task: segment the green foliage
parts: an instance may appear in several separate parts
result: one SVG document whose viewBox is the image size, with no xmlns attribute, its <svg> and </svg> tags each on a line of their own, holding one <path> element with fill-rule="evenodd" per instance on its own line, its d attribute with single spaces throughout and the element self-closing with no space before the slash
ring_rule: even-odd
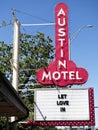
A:
<svg viewBox="0 0 98 130">
<path fill-rule="evenodd" d="M 24 127 L 25 127 L 25 130 L 61 130 L 56 128 L 57 127 L 48 126 L 50 127 L 45 127 L 33 126 L 24 126 L 25 125 L 21 126 L 21 129 L 19 126 L 19 130 L 24 130 Z"/>
<path fill-rule="evenodd" d="M 5 128 L 5 123 L 7 119 L 6 117 L 0 117 L 0 130 L 4 128 Z"/>
<path fill-rule="evenodd" d="M 45 38 L 45 35 L 42 33 L 37 33 L 35 36 L 31 35 L 21 34 L 20 47 L 20 64 L 19 62 L 20 69 L 20 73 L 19 77 L 24 77 L 19 79 L 20 87 L 21 88 L 31 88 L 29 87 L 33 88 L 37 87 L 36 84 L 37 82 L 35 77 L 37 70 L 43 67 L 46 67 L 51 60 L 53 60 L 54 56 L 54 52 L 53 54 L 54 48 L 52 44 L 51 45 L 52 41 L 49 37 Z M 24 85 L 21 85 L 22 84 Z M 33 85 L 30 85 L 31 84 Z"/>
<path fill-rule="evenodd" d="M 0 71 L 4 73 L 5 73 L 6 77 L 9 79 L 11 79 L 11 66 L 10 61 L 12 57 L 12 44 L 5 44 L 4 42 L 0 42 Z"/>
<path fill-rule="evenodd" d="M 1 22 L 0 28 L 2 27 L 6 27 L 6 26 L 14 24 L 13 23 L 13 21 L 11 21 L 8 23 L 5 22 L 7 21 L 2 21 L 2 24 Z"/>
</svg>

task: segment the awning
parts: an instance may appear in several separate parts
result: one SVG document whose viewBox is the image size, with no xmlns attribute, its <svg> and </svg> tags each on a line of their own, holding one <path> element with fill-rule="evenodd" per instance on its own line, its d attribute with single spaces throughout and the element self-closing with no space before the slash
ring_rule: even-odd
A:
<svg viewBox="0 0 98 130">
<path fill-rule="evenodd" d="M 29 113 L 29 109 L 27 107 L 23 102 L 21 98 L 20 98 L 18 94 L 13 87 L 6 77 L 0 72 L 0 116 L 8 116 L 6 117 L 11 116 L 17 116 L 19 120 L 21 118 L 27 117 Z"/>
</svg>

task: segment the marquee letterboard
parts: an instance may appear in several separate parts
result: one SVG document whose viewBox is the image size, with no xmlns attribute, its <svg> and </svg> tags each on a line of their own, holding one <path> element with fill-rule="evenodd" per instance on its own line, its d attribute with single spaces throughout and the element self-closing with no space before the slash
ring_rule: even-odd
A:
<svg viewBox="0 0 98 130">
<path fill-rule="evenodd" d="M 45 121 L 43 120 L 50 121 L 68 121 L 77 121 L 90 120 L 90 112 L 89 107 L 90 109 L 89 102 L 89 96 L 88 89 L 58 89 L 60 90 L 54 89 L 39 89 L 35 90 L 35 104 L 36 102 L 35 109 L 35 120 L 38 121 Z"/>
</svg>

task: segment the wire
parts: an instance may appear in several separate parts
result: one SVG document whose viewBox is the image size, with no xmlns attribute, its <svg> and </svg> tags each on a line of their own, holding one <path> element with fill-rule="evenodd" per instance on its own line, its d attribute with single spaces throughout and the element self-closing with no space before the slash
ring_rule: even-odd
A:
<svg viewBox="0 0 98 130">
<path fill-rule="evenodd" d="M 56 24 L 52 22 L 43 18 L 35 16 L 32 15 L 26 12 L 20 10 L 14 9 L 14 13 L 15 12 L 21 13 L 34 18 L 35 17 L 36 19 L 40 19 L 42 21 L 47 22 L 49 23 L 41 24 L 21 24 L 21 25 L 23 29 L 23 32 L 24 30 L 26 34 L 27 30 L 23 27 L 26 27 L 31 26 L 29 27 L 34 26 L 44 26 L 43 28 L 47 28 L 45 26 L 48 26 L 54 25 Z M 37 29 L 37 30 L 32 32 L 32 33 L 37 31 L 41 28 Z"/>
<path fill-rule="evenodd" d="M 33 83 L 35 84 L 31 83 L 26 83 L 28 84 L 20 84 L 17 86 L 21 86 L 25 85 L 32 86 L 30 85 L 34 86 L 37 85 L 35 86 L 40 85 L 42 84 L 37 83 Z"/>
<path fill-rule="evenodd" d="M 20 10 L 14 9 L 14 11 L 24 14 L 30 16 L 34 18 L 35 17 L 36 19 L 40 19 L 41 21 L 53 23 L 51 22 L 50 21 L 43 18 L 37 16 L 34 16 L 26 12 Z"/>
<path fill-rule="evenodd" d="M 37 71 L 39 69 L 21 69 L 20 72 L 25 71 L 31 71 L 32 70 Z"/>
</svg>

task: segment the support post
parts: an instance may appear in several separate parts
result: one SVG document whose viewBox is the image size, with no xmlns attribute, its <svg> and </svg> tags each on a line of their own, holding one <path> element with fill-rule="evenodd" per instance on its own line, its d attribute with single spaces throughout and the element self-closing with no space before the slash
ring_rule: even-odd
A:
<svg viewBox="0 0 98 130">
<path fill-rule="evenodd" d="M 19 74 L 18 76 L 19 64 L 19 38 L 20 34 L 19 36 L 20 32 L 20 24 L 18 20 L 16 19 L 14 19 L 14 37 L 13 52 L 13 57 L 12 61 L 13 71 L 12 80 L 12 84 L 15 90 L 18 92 L 18 80 Z M 16 117 L 11 117 L 11 122 L 15 121 Z M 14 130 L 17 130 L 17 126 L 15 123 Z"/>
<path fill-rule="evenodd" d="M 14 39 L 13 52 L 13 57 L 12 61 L 13 65 L 13 71 L 12 84 L 15 90 L 18 92 L 18 76 L 19 78 L 18 73 L 19 66 L 18 68 L 19 64 L 19 38 L 20 28 L 20 24 L 18 20 L 14 20 Z"/>
</svg>

